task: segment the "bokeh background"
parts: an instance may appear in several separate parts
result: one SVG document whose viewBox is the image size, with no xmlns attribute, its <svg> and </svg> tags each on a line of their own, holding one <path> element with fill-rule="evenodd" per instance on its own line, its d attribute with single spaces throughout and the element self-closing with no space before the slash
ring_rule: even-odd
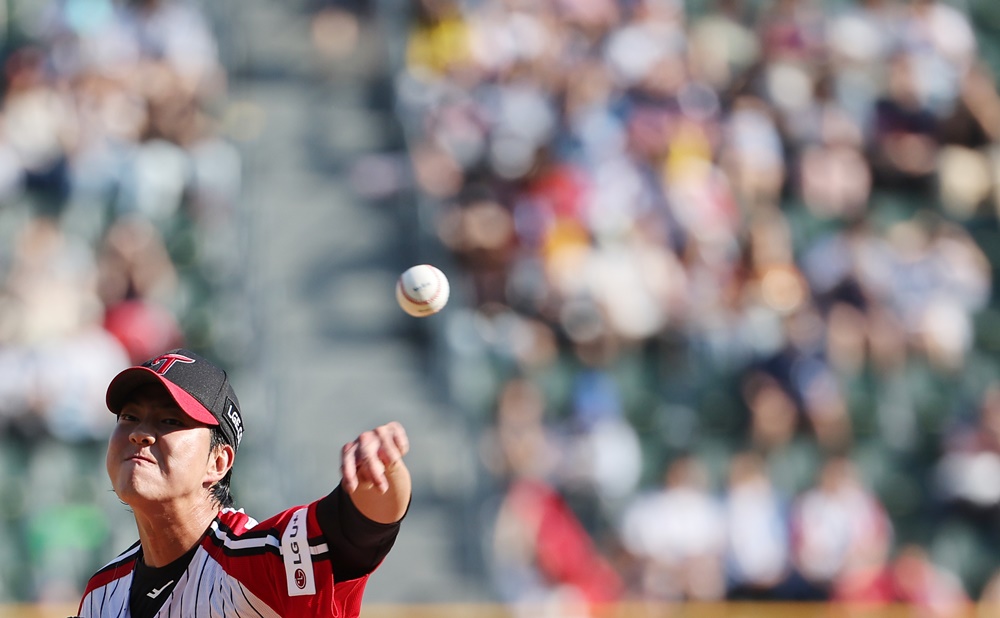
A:
<svg viewBox="0 0 1000 618">
<path fill-rule="evenodd" d="M 337 484 L 339 447 L 363 430 L 395 418 L 405 423 L 413 443 L 414 500 L 396 547 L 368 585 L 370 604 L 497 603 L 522 616 L 589 616 L 605 603 L 771 601 L 905 603 L 932 615 L 958 615 L 1000 600 L 1000 226 L 1000 2 L 977 0 L 5 0 L 0 15 L 0 604 L 75 604 L 90 573 L 135 540 L 134 522 L 109 488 L 102 457 L 112 418 L 102 402 L 106 384 L 121 368 L 182 344 L 229 368 L 249 426 L 234 476 L 236 501 L 257 518 L 318 498 Z M 451 278 L 452 302 L 440 315 L 414 320 L 394 305 L 397 274 L 415 263 L 434 263 Z"/>
</svg>

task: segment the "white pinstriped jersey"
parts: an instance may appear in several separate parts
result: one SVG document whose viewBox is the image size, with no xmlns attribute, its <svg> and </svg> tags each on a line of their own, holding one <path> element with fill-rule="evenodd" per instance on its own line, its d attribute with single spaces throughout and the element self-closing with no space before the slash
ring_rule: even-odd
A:
<svg viewBox="0 0 1000 618">
<path fill-rule="evenodd" d="M 327 616 L 339 618 L 354 618 L 359 616 L 362 596 L 368 575 L 335 584 L 328 546 L 317 521 L 314 504 L 290 509 L 259 524 L 242 512 L 226 509 L 221 512 L 201 540 L 187 568 L 179 578 L 156 614 L 157 618 L 215 618 L 234 617 L 277 618 L 285 616 Z M 135 565 L 141 554 L 141 546 L 137 543 L 92 576 L 80 605 L 79 616 L 85 618 L 130 617 L 129 598 Z"/>
</svg>

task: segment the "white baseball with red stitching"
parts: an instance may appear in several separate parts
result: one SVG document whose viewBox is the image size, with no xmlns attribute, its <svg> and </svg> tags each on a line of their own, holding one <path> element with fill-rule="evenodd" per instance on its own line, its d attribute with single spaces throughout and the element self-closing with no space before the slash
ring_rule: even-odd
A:
<svg viewBox="0 0 1000 618">
<path fill-rule="evenodd" d="M 398 279 L 396 285 L 396 298 L 401 308 L 408 314 L 415 317 L 425 317 L 437 313 L 447 304 L 450 293 L 450 287 L 447 277 L 437 268 L 428 264 L 420 264 L 407 269 Z"/>
</svg>

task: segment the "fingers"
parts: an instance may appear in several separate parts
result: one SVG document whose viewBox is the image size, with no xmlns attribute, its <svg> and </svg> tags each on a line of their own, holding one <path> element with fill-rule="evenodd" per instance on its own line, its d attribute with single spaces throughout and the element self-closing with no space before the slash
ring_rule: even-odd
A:
<svg viewBox="0 0 1000 618">
<path fill-rule="evenodd" d="M 378 444 L 371 432 L 366 432 L 354 441 L 345 445 L 342 449 L 341 469 L 343 486 L 348 492 L 352 493 L 362 486 L 378 486 L 380 491 L 384 493 L 388 489 L 388 484 L 385 478 L 385 467 L 378 455 Z"/>
<path fill-rule="evenodd" d="M 409 450 L 409 440 L 405 430 L 400 423 L 394 421 L 384 426 L 392 429 L 392 440 L 401 456 L 405 456 Z"/>
<path fill-rule="evenodd" d="M 361 434 L 358 438 L 343 446 L 341 466 L 344 486 L 347 491 L 353 492 L 363 484 L 375 487 L 382 493 L 388 492 L 389 484 L 386 473 L 398 464 L 409 449 L 409 442 L 404 429 L 398 422 L 392 422 Z"/>
<path fill-rule="evenodd" d="M 378 437 L 379 441 L 379 446 L 378 455 L 380 459 L 387 468 L 390 467 L 400 460 L 409 451 L 409 442 L 405 432 L 402 427 L 398 422 L 393 422 L 377 428 L 373 430 Z"/>
<path fill-rule="evenodd" d="M 355 452 L 359 470 L 359 475 L 374 485 L 383 493 L 388 490 L 388 482 L 385 477 L 385 465 L 381 459 L 382 443 L 381 437 L 374 431 L 369 431 L 364 433 L 357 439 L 358 447 Z"/>
<path fill-rule="evenodd" d="M 349 493 L 353 493 L 359 486 L 359 482 L 357 472 L 357 463 L 356 459 L 357 443 L 356 441 L 344 445 L 342 449 L 341 463 L 342 481 L 343 486 Z"/>
</svg>

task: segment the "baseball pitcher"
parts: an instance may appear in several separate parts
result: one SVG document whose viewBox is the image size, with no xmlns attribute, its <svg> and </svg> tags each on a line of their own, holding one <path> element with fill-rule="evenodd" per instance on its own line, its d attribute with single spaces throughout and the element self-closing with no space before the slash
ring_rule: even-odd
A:
<svg viewBox="0 0 1000 618">
<path fill-rule="evenodd" d="M 410 501 L 412 480 L 402 458 L 410 448 L 404 428 L 395 421 L 361 434 L 341 450 L 342 482 L 330 494 L 310 504 L 292 507 L 260 523 L 234 507 L 229 489 L 233 464 L 245 430 L 240 406 L 225 371 L 189 350 L 177 349 L 119 373 L 108 386 L 107 405 L 118 418 L 109 440 L 105 465 L 116 494 L 133 511 L 140 540 L 101 569 L 90 580 L 77 613 L 82 617 L 124 617 L 141 618 L 358 616 L 367 579 L 391 549 Z"/>
</svg>

